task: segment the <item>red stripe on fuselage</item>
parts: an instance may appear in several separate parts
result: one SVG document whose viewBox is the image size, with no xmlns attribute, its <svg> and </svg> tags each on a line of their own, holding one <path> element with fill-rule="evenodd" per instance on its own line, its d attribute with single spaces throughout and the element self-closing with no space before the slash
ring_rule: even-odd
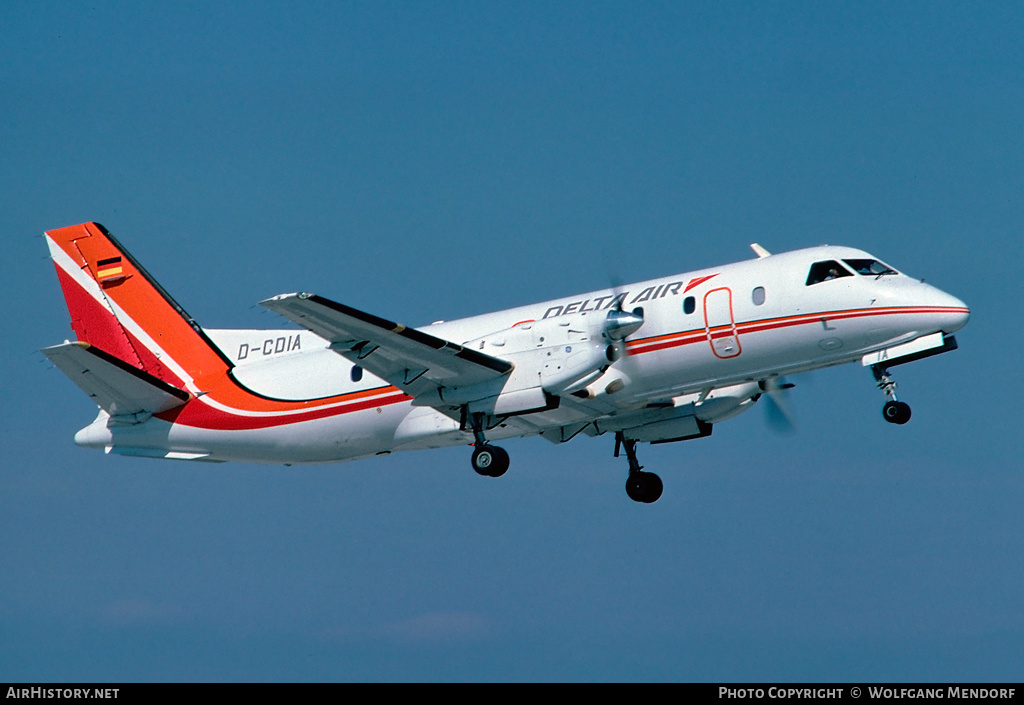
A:
<svg viewBox="0 0 1024 705">
<path fill-rule="evenodd" d="M 893 315 L 966 312 L 967 309 L 944 307 L 892 307 L 883 309 L 858 309 L 824 312 L 750 321 L 736 324 L 736 334 L 746 334 L 781 329 L 795 326 L 820 323 L 822 319 L 832 321 L 886 315 Z M 630 355 L 636 355 L 707 341 L 707 328 L 702 328 L 684 331 L 627 342 L 627 350 Z M 711 328 L 712 338 L 720 331 L 732 331 L 732 324 Z"/>
<path fill-rule="evenodd" d="M 183 406 L 157 415 L 160 419 L 179 425 L 210 430 L 251 430 L 282 426 L 333 417 L 377 407 L 387 406 L 413 400 L 395 387 L 382 387 L 368 392 L 376 392 L 371 396 L 367 396 L 365 391 L 317 401 L 322 404 L 326 400 L 330 405 L 310 409 L 304 412 L 286 414 L 280 413 L 254 416 L 242 413 L 234 413 L 211 405 L 200 398 L 194 399 Z"/>
</svg>

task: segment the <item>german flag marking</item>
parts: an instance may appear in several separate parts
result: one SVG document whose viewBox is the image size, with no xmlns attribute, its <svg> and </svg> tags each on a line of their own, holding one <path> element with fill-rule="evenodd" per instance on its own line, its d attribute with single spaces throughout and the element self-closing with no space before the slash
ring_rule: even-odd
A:
<svg viewBox="0 0 1024 705">
<path fill-rule="evenodd" d="M 97 273 L 97 277 L 101 279 L 113 276 L 122 274 L 124 269 L 120 266 L 116 266 L 100 270 Z"/>
<path fill-rule="evenodd" d="M 123 269 L 121 265 L 122 257 L 118 256 L 116 257 L 102 259 L 97 262 L 97 278 L 102 279 L 123 274 Z"/>
</svg>

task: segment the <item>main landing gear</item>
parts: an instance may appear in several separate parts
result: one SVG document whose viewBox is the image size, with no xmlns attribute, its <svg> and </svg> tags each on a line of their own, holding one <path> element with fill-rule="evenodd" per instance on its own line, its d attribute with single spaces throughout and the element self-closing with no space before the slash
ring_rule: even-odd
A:
<svg viewBox="0 0 1024 705">
<path fill-rule="evenodd" d="M 911 407 L 906 403 L 898 400 L 895 393 L 896 384 L 889 375 L 888 370 L 877 365 L 872 365 L 871 369 L 879 387 L 889 399 L 883 407 L 882 413 L 883 417 L 887 422 L 899 425 L 907 424 L 911 417 Z"/>
<path fill-rule="evenodd" d="M 475 439 L 474 450 L 471 459 L 473 469 L 482 476 L 499 477 L 507 471 L 510 463 L 509 455 L 503 448 L 489 444 L 486 440 L 483 429 L 483 414 L 477 413 L 471 415 L 470 420 Z"/>
<path fill-rule="evenodd" d="M 663 491 L 663 483 L 659 476 L 650 472 L 644 472 L 637 459 L 635 449 L 637 441 L 625 439 L 622 432 L 617 432 L 614 456 L 619 457 L 620 448 L 625 448 L 626 455 L 629 463 L 629 474 L 625 485 L 627 494 L 633 501 L 644 503 L 653 503 L 659 499 Z"/>
<path fill-rule="evenodd" d="M 644 471 L 637 458 L 636 451 L 637 440 L 625 439 L 623 432 L 617 432 L 614 455 L 618 458 L 623 447 L 629 463 L 629 473 L 625 486 L 627 495 L 634 501 L 642 503 L 652 503 L 658 500 L 663 492 L 663 484 L 661 478 L 653 473 Z M 480 413 L 469 414 L 464 423 L 470 425 L 475 438 L 474 449 L 471 459 L 473 469 L 482 476 L 500 477 L 507 471 L 510 462 L 508 453 L 502 448 L 488 443 L 484 434 L 485 415 Z"/>
</svg>

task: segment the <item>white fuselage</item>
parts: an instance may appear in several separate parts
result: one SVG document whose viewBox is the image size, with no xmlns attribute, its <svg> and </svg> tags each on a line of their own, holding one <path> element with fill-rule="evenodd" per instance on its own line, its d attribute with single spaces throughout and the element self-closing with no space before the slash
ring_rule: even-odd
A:
<svg viewBox="0 0 1024 705">
<path fill-rule="evenodd" d="M 507 384 L 544 391 L 548 398 L 557 397 L 557 407 L 524 413 L 493 410 L 487 439 L 539 434 L 558 443 L 576 435 L 648 428 L 651 432 L 635 431 L 639 440 L 672 440 L 672 424 L 686 414 L 707 423 L 719 422 L 745 410 L 758 399 L 764 379 L 860 360 L 863 355 L 938 332 L 950 333 L 965 325 L 969 314 L 965 303 L 921 281 L 896 273 L 859 273 L 848 264 L 840 276 L 808 284 L 810 269 L 818 262 L 875 261 L 867 252 L 843 247 L 819 247 L 771 256 L 423 327 L 422 331 L 516 365 Z M 208 329 L 206 333 L 235 365 L 230 374 L 236 384 L 261 397 L 289 402 L 362 394 L 318 418 L 293 422 L 280 413 L 261 422 L 221 428 L 154 417 L 138 424 L 114 425 L 103 415 L 76 436 L 78 443 L 141 456 L 156 448 L 176 457 L 282 463 L 339 461 L 394 451 L 472 443 L 474 436 L 459 417 L 456 389 L 450 405 L 414 400 L 331 349 L 327 341 L 306 330 L 245 331 Z M 617 358 L 600 332 L 611 309 L 631 310 L 643 307 L 643 325 L 626 339 Z M 214 404 L 200 395 L 189 404 Z"/>
</svg>

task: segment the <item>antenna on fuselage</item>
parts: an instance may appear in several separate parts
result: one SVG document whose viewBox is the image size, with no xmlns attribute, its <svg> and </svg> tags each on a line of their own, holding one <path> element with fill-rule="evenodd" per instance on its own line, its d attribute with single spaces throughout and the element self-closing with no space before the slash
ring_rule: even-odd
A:
<svg viewBox="0 0 1024 705">
<path fill-rule="evenodd" d="M 753 251 L 757 254 L 758 258 L 763 258 L 767 257 L 772 254 L 757 243 L 751 243 L 750 246 Z"/>
</svg>

